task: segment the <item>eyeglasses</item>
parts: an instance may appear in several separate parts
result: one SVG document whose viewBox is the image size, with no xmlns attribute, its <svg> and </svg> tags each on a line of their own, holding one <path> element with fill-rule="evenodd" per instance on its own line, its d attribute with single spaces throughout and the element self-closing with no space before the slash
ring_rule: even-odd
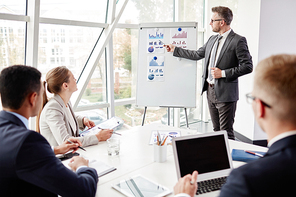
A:
<svg viewBox="0 0 296 197">
<path fill-rule="evenodd" d="M 211 19 L 211 23 L 212 23 L 216 21 L 221 21 L 225 19 L 217 19 L 215 20 Z"/>
<path fill-rule="evenodd" d="M 252 102 L 257 98 L 251 95 L 253 94 L 249 93 L 245 95 L 247 96 L 246 97 L 247 103 L 252 104 Z M 258 98 L 263 104 L 264 105 L 269 108 L 271 108 L 271 106 L 265 103 L 265 102 Z"/>
</svg>

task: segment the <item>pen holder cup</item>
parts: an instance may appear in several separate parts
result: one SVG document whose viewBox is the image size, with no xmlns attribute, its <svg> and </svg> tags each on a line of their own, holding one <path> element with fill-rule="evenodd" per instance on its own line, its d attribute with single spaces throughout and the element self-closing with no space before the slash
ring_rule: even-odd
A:
<svg viewBox="0 0 296 197">
<path fill-rule="evenodd" d="M 160 146 L 156 144 L 154 144 L 154 161 L 157 162 L 161 163 L 166 161 L 167 159 L 167 144 L 165 143 L 164 145 Z"/>
</svg>

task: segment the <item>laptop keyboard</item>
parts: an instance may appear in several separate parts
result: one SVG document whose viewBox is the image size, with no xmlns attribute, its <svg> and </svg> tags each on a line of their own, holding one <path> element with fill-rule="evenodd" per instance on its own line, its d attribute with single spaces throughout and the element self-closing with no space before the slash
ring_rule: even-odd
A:
<svg viewBox="0 0 296 197">
<path fill-rule="evenodd" d="M 207 180 L 199 182 L 198 183 L 198 188 L 196 193 L 197 195 L 213 191 L 220 190 L 223 184 L 226 182 L 227 176 L 223 177 L 222 177 L 214 179 Z"/>
</svg>

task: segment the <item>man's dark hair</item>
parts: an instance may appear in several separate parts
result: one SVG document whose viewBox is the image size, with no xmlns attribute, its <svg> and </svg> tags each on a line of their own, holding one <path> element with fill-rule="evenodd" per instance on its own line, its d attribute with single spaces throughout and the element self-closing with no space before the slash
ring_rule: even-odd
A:
<svg viewBox="0 0 296 197">
<path fill-rule="evenodd" d="M 212 8 L 212 12 L 217 12 L 219 16 L 223 18 L 227 25 L 230 25 L 233 19 L 233 14 L 231 10 L 232 9 L 227 8 L 229 7 L 217 6 L 219 7 L 214 7 Z"/>
<path fill-rule="evenodd" d="M 0 78 L 0 91 L 2 106 L 8 108 L 17 110 L 21 107 L 26 97 L 30 94 L 34 92 L 39 94 L 41 86 L 40 80 L 41 78 L 41 74 L 36 68 L 28 66 L 20 65 L 15 65 L 6 68 L 1 71 Z"/>
</svg>

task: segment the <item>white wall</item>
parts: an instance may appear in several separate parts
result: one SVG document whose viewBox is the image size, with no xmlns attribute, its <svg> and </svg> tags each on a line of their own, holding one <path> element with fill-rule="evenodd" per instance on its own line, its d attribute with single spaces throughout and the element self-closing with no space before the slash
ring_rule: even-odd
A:
<svg viewBox="0 0 296 197">
<path fill-rule="evenodd" d="M 295 36 L 296 26 L 295 27 L 296 13 L 295 9 L 296 7 L 296 0 L 261 0 L 261 7 L 262 7 L 260 15 L 260 24 L 259 47 L 259 55 L 258 53 L 259 61 L 273 54 L 284 53 L 296 53 L 296 40 Z"/>
<path fill-rule="evenodd" d="M 296 28 L 294 20 L 296 19 L 296 14 L 295 10 L 296 6 L 296 0 L 261 0 L 260 22 L 258 56 L 259 61 L 272 55 L 282 53 L 292 53 L 296 54 L 296 41 L 295 34 Z M 261 130 L 259 126 L 255 124 L 254 135 L 254 140 L 266 139 L 266 134 Z"/>
<path fill-rule="evenodd" d="M 258 62 L 258 53 L 259 31 L 260 5 L 260 1 L 256 0 L 247 0 L 249 1 L 242 0 L 238 1 L 236 20 L 236 26 L 234 30 L 237 33 L 245 37 L 246 37 L 250 53 L 252 57 L 254 67 Z M 247 103 L 245 95 L 251 92 L 253 87 L 253 79 L 254 73 L 246 75 L 239 78 L 239 100 L 237 104 L 237 108 L 234 126 L 234 130 L 245 136 L 250 139 L 253 139 L 254 135 L 254 117 L 251 105 Z"/>
</svg>

